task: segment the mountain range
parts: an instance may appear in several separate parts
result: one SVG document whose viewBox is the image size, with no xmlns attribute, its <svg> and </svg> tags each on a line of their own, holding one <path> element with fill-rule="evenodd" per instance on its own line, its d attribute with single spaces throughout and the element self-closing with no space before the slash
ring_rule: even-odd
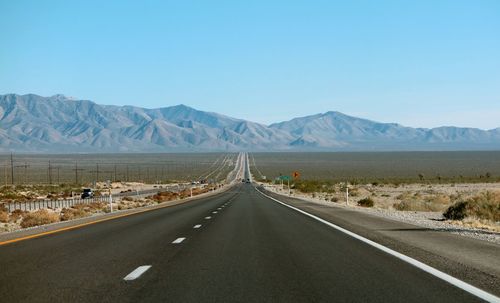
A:
<svg viewBox="0 0 500 303">
<path fill-rule="evenodd" d="M 239 150 L 260 151 L 395 151 L 424 150 L 500 150 L 500 128 L 489 130 L 453 127 L 423 128 L 412 128 L 393 123 L 382 123 L 350 116 L 334 111 L 294 119 L 269 125 L 262 124 L 210 112 L 200 111 L 184 105 L 152 109 L 130 106 L 120 106 L 100 105 L 87 100 L 77 100 L 60 95 L 45 97 L 32 94 L 23 95 L 8 94 L 0 96 L 0 152 L 36 152 L 40 153 L 89 152 L 175 152 L 198 151 L 235 151 Z"/>
</svg>

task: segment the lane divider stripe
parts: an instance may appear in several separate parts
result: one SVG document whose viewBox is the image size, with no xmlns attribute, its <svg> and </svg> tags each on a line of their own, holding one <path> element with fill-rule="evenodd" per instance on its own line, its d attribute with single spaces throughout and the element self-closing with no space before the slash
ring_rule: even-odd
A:
<svg viewBox="0 0 500 303">
<path fill-rule="evenodd" d="M 134 280 L 138 278 L 144 273 L 151 268 L 151 265 L 143 265 L 145 266 L 140 266 L 130 273 L 125 277 L 124 276 L 124 280 L 129 281 Z"/>
<path fill-rule="evenodd" d="M 389 254 L 424 271 L 459 288 L 473 295 L 489 302 L 500 302 L 500 298 L 494 295 L 456 278 L 417 260 L 393 250 L 387 247 L 359 235 L 307 212 L 283 202 L 280 201 L 262 192 L 255 187 L 254 187 L 260 194 L 282 205 L 301 213 L 352 237 Z"/>
<path fill-rule="evenodd" d="M 185 237 L 182 237 L 178 238 L 171 243 L 173 244 L 178 244 L 183 242 L 186 238 Z"/>
</svg>

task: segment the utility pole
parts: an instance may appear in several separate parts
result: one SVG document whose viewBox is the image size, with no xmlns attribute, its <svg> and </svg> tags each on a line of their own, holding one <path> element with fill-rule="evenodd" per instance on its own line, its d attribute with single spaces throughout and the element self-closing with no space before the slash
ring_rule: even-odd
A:
<svg viewBox="0 0 500 303">
<path fill-rule="evenodd" d="M 100 164 L 96 163 L 96 182 L 99 182 L 99 165 Z"/>
<path fill-rule="evenodd" d="M 28 177 L 27 170 L 28 166 L 26 161 L 24 167 L 25 185 L 26 184 L 28 183 Z"/>
<path fill-rule="evenodd" d="M 51 163 L 49 159 L 48 164 L 48 174 L 49 184 L 52 184 L 52 174 L 51 174 L 52 172 Z"/>
<path fill-rule="evenodd" d="M 10 161 L 11 163 L 11 184 L 14 185 L 14 168 L 13 157 L 13 153 L 11 153 Z"/>
<path fill-rule="evenodd" d="M 75 172 L 75 184 L 78 184 L 78 165 L 76 161 L 75 163 L 75 170 L 74 168 Z"/>
<path fill-rule="evenodd" d="M 78 163 L 79 162 L 75 161 L 75 168 L 73 169 L 75 172 L 75 184 L 79 184 L 78 173 L 78 172 L 83 170 L 84 169 L 79 169 L 78 167 Z"/>
</svg>

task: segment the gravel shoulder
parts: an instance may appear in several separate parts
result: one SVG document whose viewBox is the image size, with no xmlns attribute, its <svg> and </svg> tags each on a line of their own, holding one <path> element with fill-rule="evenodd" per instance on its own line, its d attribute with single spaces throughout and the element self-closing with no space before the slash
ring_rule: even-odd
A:
<svg viewBox="0 0 500 303">
<path fill-rule="evenodd" d="M 336 208 L 343 208 L 366 213 L 384 218 L 406 223 L 438 231 L 444 231 L 472 238 L 491 242 L 500 245 L 500 232 L 498 232 L 482 228 L 477 228 L 470 225 L 466 225 L 459 221 L 448 221 L 444 219 L 441 211 L 398 211 L 388 207 L 382 208 L 378 207 L 372 208 L 360 207 L 352 204 L 346 205 L 344 201 L 338 203 L 327 201 L 321 195 L 317 194 L 315 198 L 310 195 L 295 192 L 291 196 L 316 204 Z M 464 192 L 472 190 L 476 191 L 483 190 L 498 190 L 499 184 L 488 184 L 486 186 L 479 184 L 469 184 L 467 185 L 458 185 L 451 190 L 459 189 Z M 287 194 L 287 190 L 282 190 L 277 186 L 266 185 L 266 190 L 280 194 Z M 397 192 L 402 192 L 410 190 L 418 190 L 418 186 L 413 186 L 409 186 L 396 189 Z M 440 190 L 442 192 L 448 192 L 451 194 L 450 188 L 443 185 Z"/>
</svg>

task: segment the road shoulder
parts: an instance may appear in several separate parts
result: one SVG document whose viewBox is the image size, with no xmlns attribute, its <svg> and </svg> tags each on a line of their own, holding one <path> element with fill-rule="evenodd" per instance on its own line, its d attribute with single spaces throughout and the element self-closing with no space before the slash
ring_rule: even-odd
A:
<svg viewBox="0 0 500 303">
<path fill-rule="evenodd" d="M 460 236 L 446 231 L 438 231 L 388 219 L 383 218 L 373 215 L 352 210 L 311 203 L 300 199 L 288 197 L 271 192 L 265 190 L 266 194 L 290 205 L 312 214 L 362 236 L 413 258 L 496 295 L 500 295 L 500 257 L 500 245 L 488 242 Z"/>
</svg>

